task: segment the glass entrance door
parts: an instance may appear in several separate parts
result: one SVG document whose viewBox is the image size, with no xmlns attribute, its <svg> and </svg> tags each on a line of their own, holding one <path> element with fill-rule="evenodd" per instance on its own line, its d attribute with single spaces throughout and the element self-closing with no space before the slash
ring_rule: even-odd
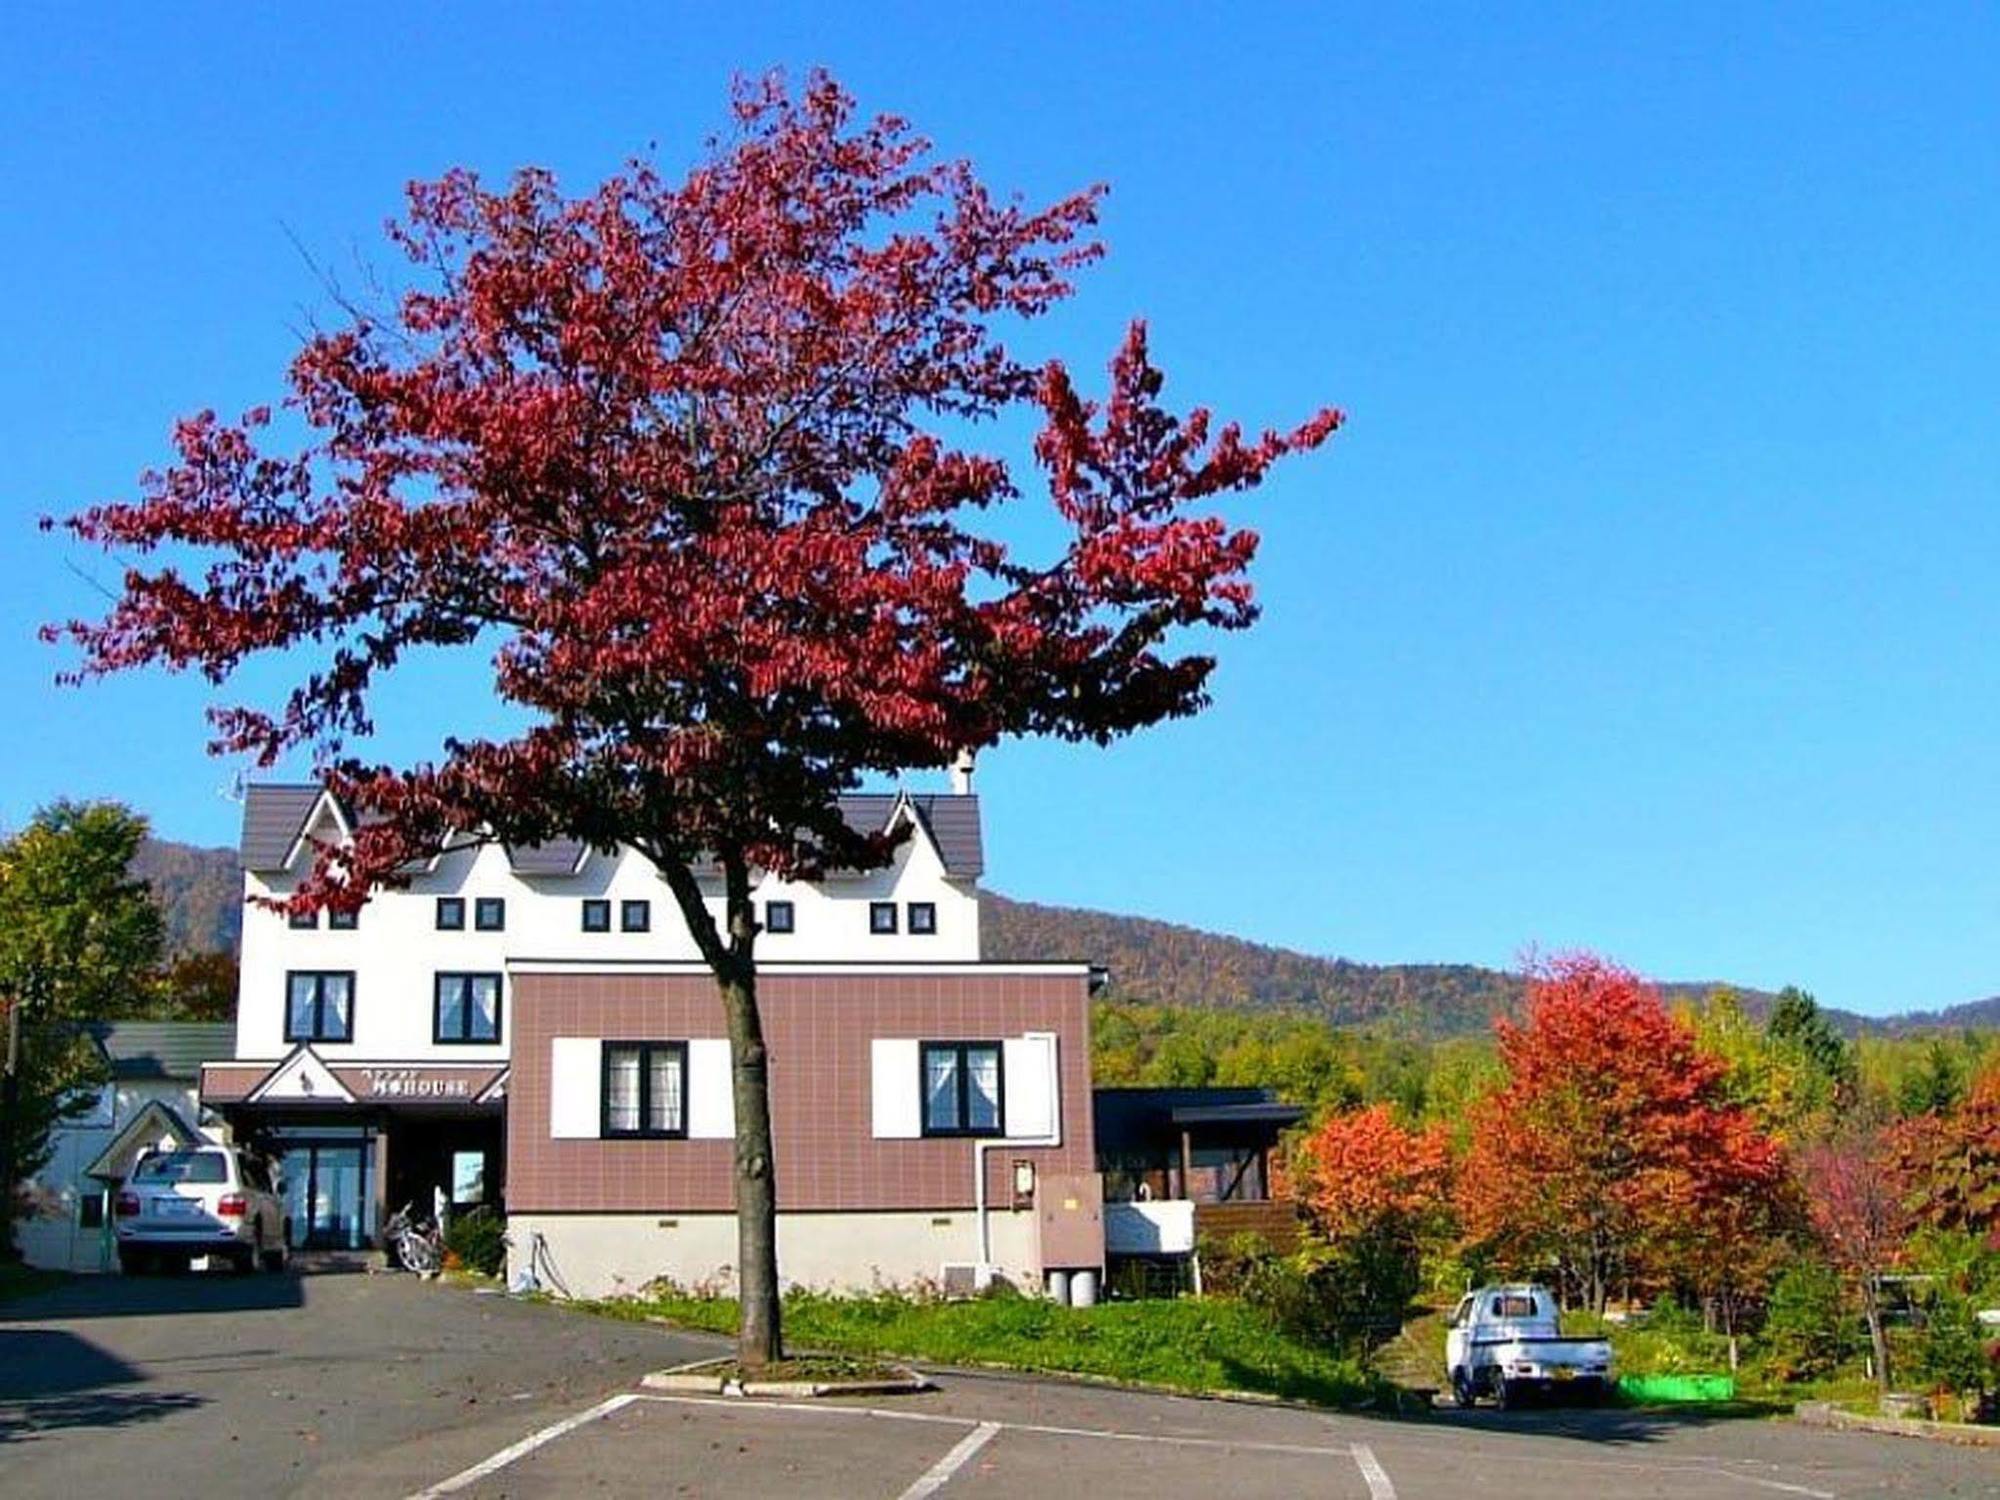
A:
<svg viewBox="0 0 2000 1500">
<path fill-rule="evenodd" d="M 373 1206 L 368 1189 L 369 1148 L 362 1144 L 295 1144 L 284 1152 L 285 1195 L 294 1248 L 358 1249 L 371 1242 Z"/>
</svg>

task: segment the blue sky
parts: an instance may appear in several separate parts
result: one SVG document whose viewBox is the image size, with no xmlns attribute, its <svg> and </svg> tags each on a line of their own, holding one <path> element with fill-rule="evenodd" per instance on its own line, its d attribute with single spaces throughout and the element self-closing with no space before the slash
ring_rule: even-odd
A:
<svg viewBox="0 0 2000 1500">
<path fill-rule="evenodd" d="M 192 6 L 105 15 L 18 5 L 0 17 L 0 277 L 0 694 L 0 823 L 59 793 L 128 798 L 170 838 L 231 842 L 228 767 L 204 759 L 201 683 L 160 677 L 58 692 L 36 623 L 91 607 L 105 561 L 34 533 L 35 515 L 126 492 L 182 411 L 265 400 L 322 290 L 292 240 L 331 265 L 388 259 L 377 230 L 411 176 L 542 163 L 581 187 L 648 142 L 676 161 L 719 123 L 730 73 L 826 63 L 873 109 L 898 110 L 997 184 L 1043 197 L 1106 179 L 1109 261 L 1035 341 L 1095 370 L 1130 314 L 1147 315 L 1173 394 L 1261 424 L 1337 402 L 1352 426 L 1242 508 L 1264 534 L 1261 627 L 1224 642 L 1214 710 L 1112 749 L 1012 744 L 983 763 L 992 885 L 1012 895 L 1143 913 L 1356 959 L 1510 963 L 1527 947 L 1595 946 L 1657 976 L 1806 984 L 1828 1002 L 1879 1012 L 2000 992 L 2000 654 L 2000 255 L 2000 21 L 1986 8 L 1597 7 L 1596 14 L 1509 16 L 1491 7 L 876 7 L 865 25 L 804 6 L 477 7 L 426 20 L 357 4 L 285 21 Z M 492 712 L 483 673 L 433 671 L 400 695 L 390 742 L 413 751 Z"/>
</svg>

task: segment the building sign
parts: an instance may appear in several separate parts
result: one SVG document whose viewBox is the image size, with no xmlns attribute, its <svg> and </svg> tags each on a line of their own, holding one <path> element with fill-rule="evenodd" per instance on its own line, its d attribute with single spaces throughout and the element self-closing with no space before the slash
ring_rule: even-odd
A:
<svg viewBox="0 0 2000 1500">
<path fill-rule="evenodd" d="M 382 1099 L 434 1100 L 471 1100 L 474 1079 L 463 1072 L 449 1072 L 407 1067 L 403 1068 L 363 1068 L 356 1070 L 364 1086 L 362 1092 L 367 1097 Z"/>
</svg>

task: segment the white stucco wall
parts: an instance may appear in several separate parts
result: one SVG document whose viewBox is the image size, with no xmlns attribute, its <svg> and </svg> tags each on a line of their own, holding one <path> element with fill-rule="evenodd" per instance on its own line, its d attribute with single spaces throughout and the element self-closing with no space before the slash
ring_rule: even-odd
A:
<svg viewBox="0 0 2000 1500">
<path fill-rule="evenodd" d="M 503 994 L 500 1042 L 492 1044 L 440 1044 L 433 1041 L 434 978 L 438 972 L 504 972 L 510 959 L 564 959 L 617 962 L 693 960 L 699 956 L 668 888 L 647 860 L 629 850 L 615 857 L 590 854 L 573 877 L 521 877 L 511 871 L 504 849 L 491 846 L 445 855 L 435 870 L 415 877 L 408 890 L 376 892 L 353 931 L 293 930 L 283 915 L 249 904 L 244 913 L 236 1054 L 242 1060 L 276 1060 L 292 1049 L 284 1037 L 286 974 L 298 970 L 346 970 L 355 973 L 353 1035 L 349 1043 L 314 1043 L 328 1061 L 498 1061 L 508 1056 L 511 998 Z M 948 878 L 934 845 L 920 833 L 903 843 L 892 866 L 809 886 L 766 878 L 756 886 L 756 899 L 794 902 L 795 932 L 760 936 L 759 955 L 766 961 L 966 962 L 979 959 L 977 885 Z M 506 899 L 505 931 L 475 931 L 473 903 L 481 896 Z M 438 896 L 461 896 L 467 905 L 464 931 L 437 931 L 434 912 Z M 618 902 L 639 899 L 651 902 L 651 931 L 622 933 Z M 869 932 L 869 902 L 897 901 L 899 933 L 880 937 Z M 612 901 L 612 932 L 584 933 L 581 902 L 586 899 Z M 297 875 L 247 874 L 247 896 L 283 896 Z M 910 902 L 933 902 L 939 930 L 929 937 L 906 932 Z M 331 822 L 313 831 L 323 838 L 338 836 Z M 719 881 L 710 904 L 720 915 Z"/>
<path fill-rule="evenodd" d="M 581 1298 L 633 1294 L 653 1279 L 665 1277 L 686 1288 L 734 1292 L 737 1251 L 735 1218 L 727 1214 L 521 1214 L 509 1217 L 509 1280 L 528 1266 L 541 1238 L 537 1275 L 546 1290 Z M 944 1265 L 978 1260 L 977 1216 L 970 1210 L 934 1212 L 846 1212 L 778 1214 L 778 1247 L 781 1284 L 844 1292 L 864 1292 L 888 1286 L 908 1287 L 940 1281 Z M 1033 1213 L 1008 1209 L 989 1212 L 992 1254 L 1003 1276 L 1025 1291 L 1039 1286 Z"/>
</svg>

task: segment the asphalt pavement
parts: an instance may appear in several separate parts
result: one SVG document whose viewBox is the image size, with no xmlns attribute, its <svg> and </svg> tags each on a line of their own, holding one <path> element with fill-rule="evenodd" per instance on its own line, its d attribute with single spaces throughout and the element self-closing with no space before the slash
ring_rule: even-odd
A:
<svg viewBox="0 0 2000 1500">
<path fill-rule="evenodd" d="M 1173 1496 L 1324 1496 L 1371 1500 L 1469 1496 L 1688 1497 L 2000 1496 L 2000 1452 L 1754 1421 L 1604 1410 L 1452 1413 L 1402 1420 L 1127 1392 L 1048 1380 L 941 1372 L 935 1393 L 859 1402 L 741 1403 L 641 1391 L 640 1374 L 714 1352 L 713 1341 L 390 1275 L 280 1276 L 80 1279 L 0 1308 L 0 1493 L 9 1497 L 122 1495 L 607 1496 L 1034 1497 L 1038 1500 L 1161 1500 Z"/>
</svg>

